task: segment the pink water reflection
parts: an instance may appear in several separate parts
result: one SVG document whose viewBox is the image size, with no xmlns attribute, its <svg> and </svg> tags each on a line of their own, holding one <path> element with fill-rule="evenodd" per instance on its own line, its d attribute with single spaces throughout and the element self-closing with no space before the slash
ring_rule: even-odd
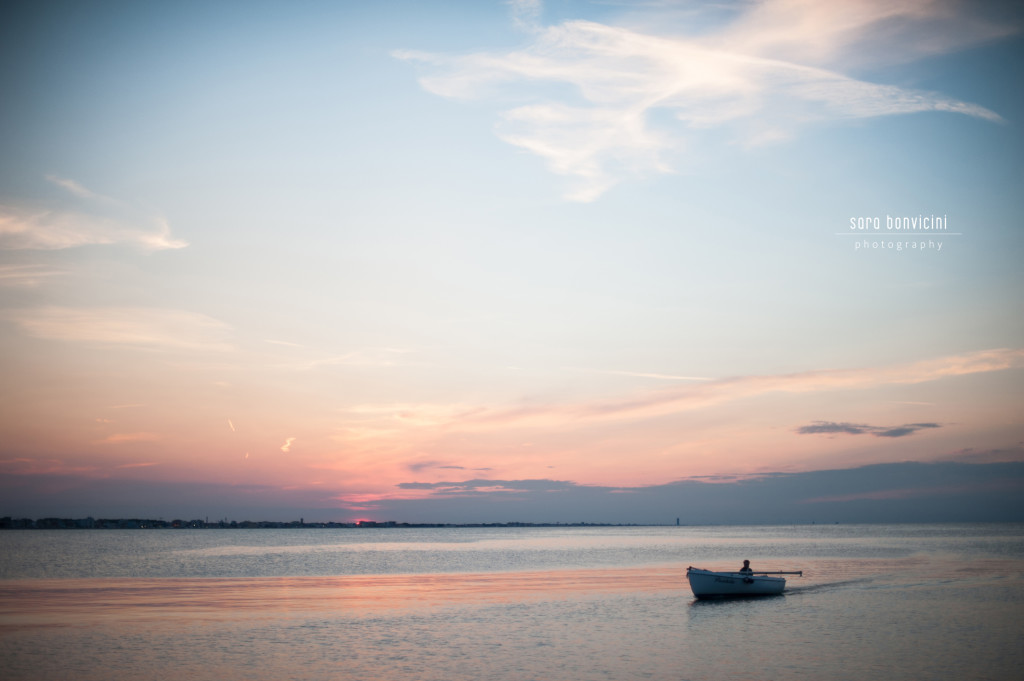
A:
<svg viewBox="0 0 1024 681">
<path fill-rule="evenodd" d="M 354 615 L 386 609 L 434 608 L 471 603 L 488 604 L 541 599 L 578 598 L 593 595 L 630 592 L 683 591 L 688 589 L 677 568 L 574 570 L 509 573 L 344 576 L 225 579 L 131 579 L 11 580 L 0 584 L 0 629 L 40 626 L 88 626 L 91 622 L 121 620 L 224 619 L 276 617 L 292 613 L 305 615 L 328 611 Z"/>
</svg>

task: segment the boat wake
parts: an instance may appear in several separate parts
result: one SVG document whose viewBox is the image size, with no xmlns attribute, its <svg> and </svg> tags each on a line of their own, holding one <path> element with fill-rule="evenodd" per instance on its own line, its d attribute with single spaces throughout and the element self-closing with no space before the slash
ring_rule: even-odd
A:
<svg viewBox="0 0 1024 681">
<path fill-rule="evenodd" d="M 786 591 L 787 594 L 794 595 L 813 593 L 826 592 L 852 586 L 869 584 L 875 580 L 871 578 L 859 578 L 856 579 L 814 584 L 803 586 L 790 586 Z"/>
</svg>

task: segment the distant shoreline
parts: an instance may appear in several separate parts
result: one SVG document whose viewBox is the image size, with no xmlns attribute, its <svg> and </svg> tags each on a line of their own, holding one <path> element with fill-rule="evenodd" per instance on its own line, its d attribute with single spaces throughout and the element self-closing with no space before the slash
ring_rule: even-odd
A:
<svg viewBox="0 0 1024 681">
<path fill-rule="evenodd" d="M 784 526 L 890 525 L 980 524 L 985 525 L 1021 524 L 1020 520 L 955 520 L 917 521 L 904 520 L 847 522 L 790 521 L 773 523 L 750 522 L 746 523 L 632 523 L 590 522 L 512 522 L 434 523 L 414 523 L 390 521 L 321 522 L 289 521 L 230 521 L 142 519 L 138 518 L 96 519 L 89 517 L 81 519 L 59 518 L 14 518 L 0 516 L 0 530 L 170 530 L 193 529 L 227 530 L 242 529 L 432 529 L 457 528 L 576 528 L 599 527 L 715 527 L 738 526 Z"/>
<path fill-rule="evenodd" d="M 188 520 L 118 519 L 94 519 L 90 517 L 82 519 L 57 518 L 23 519 L 5 517 L 0 519 L 0 530 L 26 530 L 59 529 L 75 530 L 144 529 L 312 529 L 320 528 L 343 529 L 395 528 L 486 528 L 547 527 L 632 527 L 649 525 L 633 523 L 594 523 L 584 522 L 572 523 L 550 522 L 543 523 L 525 522 L 481 523 L 410 523 L 390 521 L 325 522 L 285 521 L 228 521 Z"/>
</svg>

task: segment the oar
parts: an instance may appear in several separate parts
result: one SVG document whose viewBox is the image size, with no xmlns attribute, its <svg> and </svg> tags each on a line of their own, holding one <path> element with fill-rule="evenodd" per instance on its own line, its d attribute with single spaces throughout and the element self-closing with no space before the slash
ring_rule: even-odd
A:
<svg viewBox="0 0 1024 681">
<path fill-rule="evenodd" d="M 797 575 L 802 576 L 802 571 L 793 571 L 789 572 L 785 571 L 778 571 L 770 572 L 756 571 L 749 574 L 760 575 Z M 741 573 L 735 573 L 738 574 L 743 574 Z"/>
</svg>

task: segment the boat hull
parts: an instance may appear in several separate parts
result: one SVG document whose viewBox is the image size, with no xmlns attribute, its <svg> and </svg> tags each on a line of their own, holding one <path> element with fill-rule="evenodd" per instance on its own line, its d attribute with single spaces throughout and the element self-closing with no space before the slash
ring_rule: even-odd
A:
<svg viewBox="0 0 1024 681">
<path fill-rule="evenodd" d="M 698 598 L 713 598 L 775 595 L 783 593 L 786 582 L 784 578 L 759 575 L 747 575 L 731 572 L 716 572 L 689 567 L 687 571 L 687 578 L 694 595 Z"/>
</svg>

